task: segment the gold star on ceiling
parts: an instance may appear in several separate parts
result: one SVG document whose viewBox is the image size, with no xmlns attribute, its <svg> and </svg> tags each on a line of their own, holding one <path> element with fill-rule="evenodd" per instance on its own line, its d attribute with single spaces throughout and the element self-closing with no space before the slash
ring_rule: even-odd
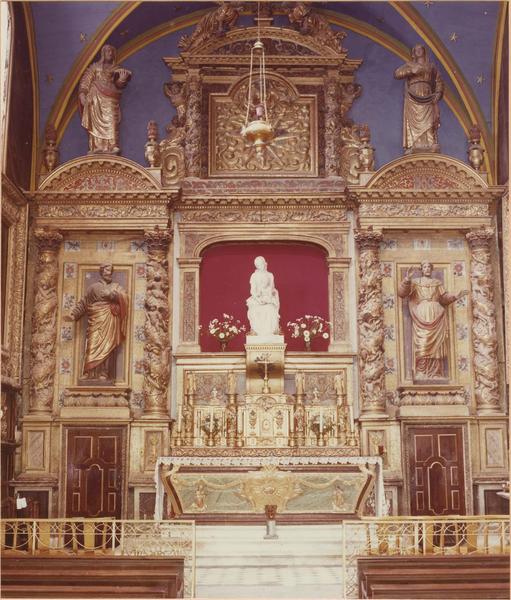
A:
<svg viewBox="0 0 511 600">
<path fill-rule="evenodd" d="M 433 4 L 435 3 L 431 0 L 425 0 L 424 3 L 425 7 L 429 9 L 429 7 Z"/>
<path fill-rule="evenodd" d="M 452 32 L 449 37 L 450 41 L 455 42 L 457 41 L 459 37 L 457 33 L 456 32 Z"/>
<path fill-rule="evenodd" d="M 87 35 L 86 33 L 80 32 L 80 42 L 82 43 L 86 41 L 88 36 Z"/>
<path fill-rule="evenodd" d="M 485 80 L 484 77 L 484 76 L 482 73 L 476 77 L 476 82 L 478 85 L 482 85 Z"/>
<path fill-rule="evenodd" d="M 122 37 L 126 36 L 129 32 L 129 29 L 126 29 L 122 31 L 118 34 Z"/>
<path fill-rule="evenodd" d="M 46 74 L 45 78 L 47 83 L 51 84 L 53 82 L 54 78 L 55 77 L 51 74 Z"/>
</svg>

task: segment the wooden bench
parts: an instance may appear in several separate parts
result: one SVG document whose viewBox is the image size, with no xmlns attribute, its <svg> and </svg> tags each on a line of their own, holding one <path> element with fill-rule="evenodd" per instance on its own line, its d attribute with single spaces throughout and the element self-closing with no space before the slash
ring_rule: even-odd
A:
<svg viewBox="0 0 511 600">
<path fill-rule="evenodd" d="M 98 557 L 72 556 L 68 557 L 46 556 L 8 557 L 3 554 L 1 579 L 2 597 L 9 598 L 21 597 L 40 598 L 107 598 L 111 597 L 124 598 L 183 598 L 183 582 L 184 558 L 140 557 Z"/>
<path fill-rule="evenodd" d="M 487 555 L 477 556 L 451 556 L 375 557 L 358 559 L 359 593 L 360 598 L 372 598 L 376 599 L 389 598 L 425 599 L 476 598 L 509 598 L 509 560 L 507 556 Z"/>
</svg>

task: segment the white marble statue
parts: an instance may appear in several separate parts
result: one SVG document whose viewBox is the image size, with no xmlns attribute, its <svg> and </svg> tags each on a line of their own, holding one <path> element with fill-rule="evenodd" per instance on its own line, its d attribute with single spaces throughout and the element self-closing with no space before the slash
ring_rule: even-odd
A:
<svg viewBox="0 0 511 600">
<path fill-rule="evenodd" d="M 250 286 L 251 296 L 247 299 L 248 317 L 251 328 L 250 335 L 263 336 L 277 335 L 280 333 L 279 326 L 279 309 L 280 305 L 278 292 L 275 287 L 273 274 L 267 271 L 267 263 L 263 256 L 259 256 L 253 261 L 256 268 L 250 279 Z"/>
</svg>

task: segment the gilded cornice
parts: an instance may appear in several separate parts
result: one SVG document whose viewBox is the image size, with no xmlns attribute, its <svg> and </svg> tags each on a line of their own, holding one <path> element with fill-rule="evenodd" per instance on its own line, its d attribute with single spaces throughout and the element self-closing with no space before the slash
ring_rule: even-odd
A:
<svg viewBox="0 0 511 600">
<path fill-rule="evenodd" d="M 490 204 L 495 200 L 501 197 L 504 188 L 493 186 L 495 187 L 484 189 L 430 189 L 426 190 L 412 189 L 362 189 L 352 186 L 350 190 L 357 198 L 360 205 L 365 204 L 379 204 L 394 203 L 398 202 L 404 205 L 411 203 L 430 204 L 436 204 L 440 202 L 448 204 Z"/>
<path fill-rule="evenodd" d="M 13 202 L 16 206 L 21 207 L 25 206 L 27 203 L 27 198 L 24 192 L 4 173 L 2 175 L 2 188 L 3 204 L 7 200 Z"/>
<path fill-rule="evenodd" d="M 150 202 L 154 204 L 166 204 L 171 203 L 179 197 L 179 190 L 155 190 L 101 191 L 73 191 L 43 190 L 27 193 L 28 198 L 39 205 L 46 204 L 58 205 L 93 204 L 116 205 L 123 205 L 133 203 L 145 203 Z"/>
</svg>

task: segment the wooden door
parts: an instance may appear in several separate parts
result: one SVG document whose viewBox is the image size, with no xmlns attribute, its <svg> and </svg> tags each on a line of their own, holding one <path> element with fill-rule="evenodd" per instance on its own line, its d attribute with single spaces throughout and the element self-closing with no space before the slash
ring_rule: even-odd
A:
<svg viewBox="0 0 511 600">
<path fill-rule="evenodd" d="M 110 517 L 121 518 L 122 498 L 124 429 L 121 427 L 89 428 L 69 428 L 67 446 L 67 479 L 66 502 L 66 516 L 91 518 L 102 517 Z"/>
<path fill-rule="evenodd" d="M 446 427 L 427 427 L 409 427 L 407 433 L 407 440 L 410 458 L 409 469 L 411 515 L 420 515 L 439 516 L 451 514 L 466 514 L 463 448 L 463 432 L 460 426 Z"/>
</svg>

